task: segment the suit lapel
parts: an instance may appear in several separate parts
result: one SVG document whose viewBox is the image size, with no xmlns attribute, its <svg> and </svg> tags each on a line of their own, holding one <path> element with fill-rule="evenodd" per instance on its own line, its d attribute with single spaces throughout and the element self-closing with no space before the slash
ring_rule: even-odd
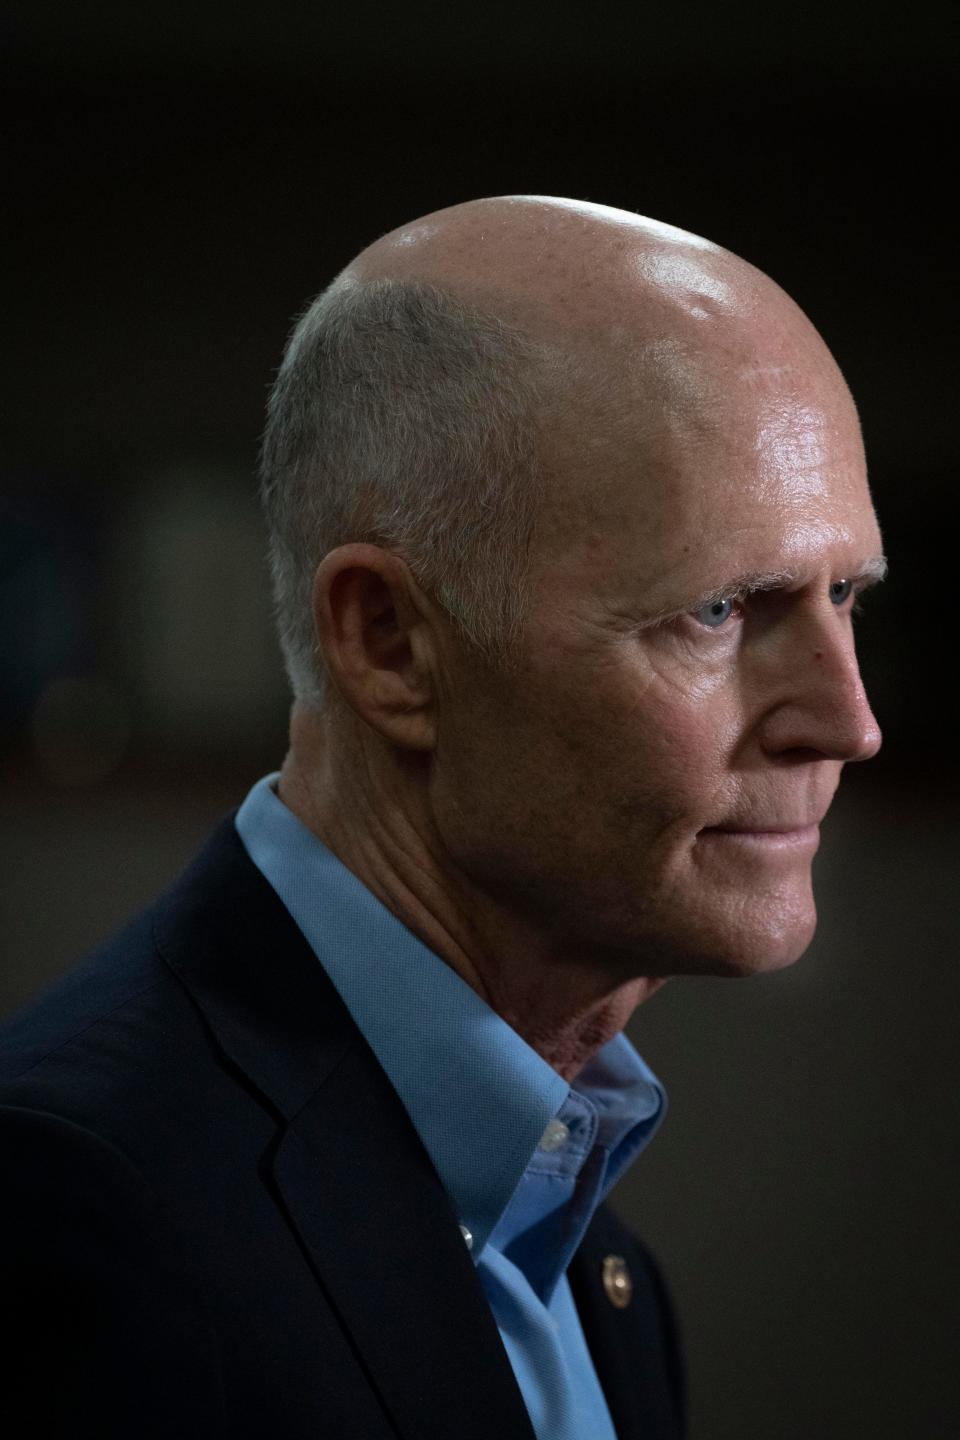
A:
<svg viewBox="0 0 960 1440">
<path fill-rule="evenodd" d="M 411 1122 L 380 1066 L 288 912 L 246 854 L 231 819 L 225 821 L 183 880 L 160 902 L 154 930 L 159 950 L 204 1013 L 222 1049 L 276 1109 L 282 1133 L 272 1162 L 274 1179 L 317 1279 L 350 1336 L 375 1390 L 403 1440 L 455 1435 L 461 1440 L 532 1440 L 533 1432 L 523 1400 L 447 1196 Z"/>
<path fill-rule="evenodd" d="M 355 1342 L 380 1397 L 402 1436 L 420 1440 L 426 1435 L 457 1436 L 459 1440 L 532 1439 L 533 1432 L 506 1353 L 446 1195 L 426 1153 L 390 1085 L 365 1046 L 352 1047 L 319 1093 L 291 1123 L 276 1159 L 274 1173 L 296 1227 L 313 1260 L 318 1278 Z"/>
</svg>

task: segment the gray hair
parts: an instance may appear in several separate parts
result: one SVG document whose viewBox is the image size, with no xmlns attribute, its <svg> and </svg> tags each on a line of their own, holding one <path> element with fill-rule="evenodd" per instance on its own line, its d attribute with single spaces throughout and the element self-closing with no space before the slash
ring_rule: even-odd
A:
<svg viewBox="0 0 960 1440">
<path fill-rule="evenodd" d="M 459 639 L 490 660 L 508 665 L 523 631 L 529 552 L 543 491 L 536 439 L 540 384 L 549 369 L 547 347 L 430 285 L 386 279 L 362 284 L 342 275 L 320 294 L 294 326 L 269 402 L 261 459 L 261 493 L 267 520 L 277 622 L 288 675 L 296 698 L 322 709 L 328 684 L 313 619 L 313 586 L 317 565 L 332 548 L 353 541 L 380 544 L 405 560 L 416 580 L 447 614 Z"/>
</svg>

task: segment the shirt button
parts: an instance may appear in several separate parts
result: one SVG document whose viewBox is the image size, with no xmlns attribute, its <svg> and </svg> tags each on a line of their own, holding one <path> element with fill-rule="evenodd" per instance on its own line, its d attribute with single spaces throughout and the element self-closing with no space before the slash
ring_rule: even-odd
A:
<svg viewBox="0 0 960 1440">
<path fill-rule="evenodd" d="M 557 1150 L 568 1140 L 570 1133 L 569 1127 L 561 1121 L 553 1118 L 547 1125 L 538 1144 L 539 1149 L 549 1152 Z"/>
<path fill-rule="evenodd" d="M 461 1223 L 459 1226 L 464 1242 L 468 1251 L 471 1251 L 473 1246 L 473 1236 L 471 1232 L 466 1226 Z"/>
</svg>

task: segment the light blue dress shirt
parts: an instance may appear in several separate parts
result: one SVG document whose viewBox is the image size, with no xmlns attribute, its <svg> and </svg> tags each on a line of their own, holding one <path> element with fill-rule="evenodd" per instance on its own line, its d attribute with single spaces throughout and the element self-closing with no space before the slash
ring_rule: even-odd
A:
<svg viewBox="0 0 960 1440">
<path fill-rule="evenodd" d="M 275 773 L 255 784 L 235 817 L 244 847 L 297 923 L 383 1068 L 414 1125 L 457 1212 L 538 1440 L 616 1440 L 607 1405 L 592 1364 L 565 1271 L 597 1206 L 656 1131 L 667 1108 L 664 1089 L 622 1033 L 609 1041 L 569 1085 L 443 961 L 402 924 L 277 797 Z"/>
</svg>

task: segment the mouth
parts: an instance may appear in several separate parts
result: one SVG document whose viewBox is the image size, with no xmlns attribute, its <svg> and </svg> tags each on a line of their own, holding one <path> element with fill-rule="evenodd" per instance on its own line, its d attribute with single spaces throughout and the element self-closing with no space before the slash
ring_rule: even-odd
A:
<svg viewBox="0 0 960 1440">
<path fill-rule="evenodd" d="M 737 845 L 759 847 L 777 850 L 800 849 L 818 846 L 820 837 L 819 823 L 799 825 L 790 824 L 759 827 L 721 826 L 707 827 L 699 832 L 701 837 Z"/>
</svg>

